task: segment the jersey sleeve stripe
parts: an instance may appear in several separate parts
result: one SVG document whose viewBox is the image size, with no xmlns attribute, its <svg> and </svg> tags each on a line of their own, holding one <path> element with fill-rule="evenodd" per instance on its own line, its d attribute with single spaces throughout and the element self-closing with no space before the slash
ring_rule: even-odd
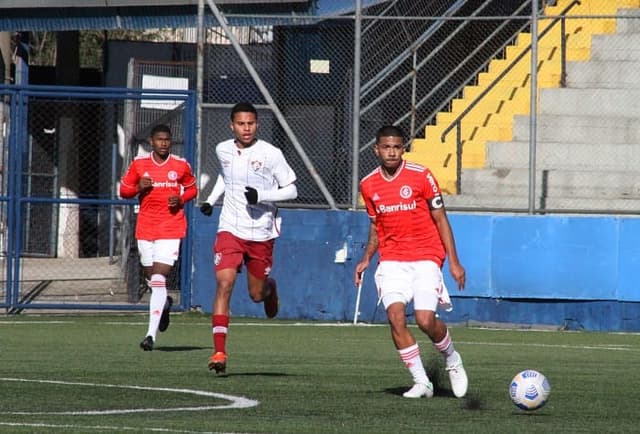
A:
<svg viewBox="0 0 640 434">
<path fill-rule="evenodd" d="M 423 172 L 426 170 L 425 166 L 415 163 L 407 162 L 405 166 L 408 170 L 416 171 L 419 172 Z"/>
</svg>

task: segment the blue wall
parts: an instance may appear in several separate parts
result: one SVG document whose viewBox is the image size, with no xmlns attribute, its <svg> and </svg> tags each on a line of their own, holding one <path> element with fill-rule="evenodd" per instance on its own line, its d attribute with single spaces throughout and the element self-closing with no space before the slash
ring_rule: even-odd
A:
<svg viewBox="0 0 640 434">
<path fill-rule="evenodd" d="M 640 293 L 635 277 L 640 264 L 640 218 L 622 217 L 486 215 L 449 213 L 461 259 L 467 271 L 467 288 L 460 293 L 449 276 L 446 262 L 443 271 L 454 305 L 453 313 L 440 313 L 445 321 L 454 322 L 474 321 L 556 326 L 574 329 L 601 330 L 640 330 Z M 353 283 L 353 270 L 366 243 L 369 223 L 365 212 L 311 210 L 280 210 L 283 217 L 283 232 L 276 244 L 273 276 L 279 282 L 280 318 L 349 321 L 353 320 L 357 290 Z M 211 250 L 217 228 L 219 207 L 210 218 L 194 212 L 192 304 L 210 313 L 215 285 Z M 365 275 L 360 307 L 360 321 L 385 322 L 385 315 L 381 306 L 376 306 L 377 299 L 372 268 Z M 246 276 L 244 272 L 239 277 L 232 299 L 231 310 L 234 316 L 264 317 L 262 305 L 251 302 L 246 289 Z M 347 260 L 343 263 L 335 263 L 336 251 L 347 245 Z"/>
</svg>

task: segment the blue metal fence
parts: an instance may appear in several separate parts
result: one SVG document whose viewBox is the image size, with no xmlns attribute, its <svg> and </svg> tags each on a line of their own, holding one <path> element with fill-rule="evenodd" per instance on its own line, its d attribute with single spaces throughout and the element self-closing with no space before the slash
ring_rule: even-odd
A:
<svg viewBox="0 0 640 434">
<path fill-rule="evenodd" d="M 147 151 L 146 139 L 151 128 L 158 123 L 168 124 L 174 132 L 174 152 L 183 156 L 195 166 L 196 100 L 194 91 L 174 90 L 32 86 L 0 86 L 1 105 L 0 144 L 2 148 L 2 180 L 0 192 L 2 239 L 1 263 L 4 268 L 4 278 L 0 278 L 0 306 L 10 312 L 19 312 L 25 309 L 68 309 L 143 310 L 147 308 L 144 298 L 135 298 L 139 265 L 132 236 L 137 200 L 121 200 L 117 195 L 117 184 L 122 172 L 137 153 Z M 181 255 L 174 287 L 180 291 L 180 308 L 188 307 L 190 255 Z M 167 108 L 158 108 L 153 102 L 170 102 Z M 182 251 L 191 250 L 188 236 Z"/>
</svg>

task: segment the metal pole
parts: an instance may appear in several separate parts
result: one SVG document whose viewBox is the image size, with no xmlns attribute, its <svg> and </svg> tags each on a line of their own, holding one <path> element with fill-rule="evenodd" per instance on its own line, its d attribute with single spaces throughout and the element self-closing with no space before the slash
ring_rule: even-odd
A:
<svg viewBox="0 0 640 434">
<path fill-rule="evenodd" d="M 416 114 L 417 85 L 417 51 L 414 51 L 413 55 L 412 70 L 412 75 L 411 98 L 411 105 L 410 109 L 411 113 L 410 120 L 410 136 L 412 141 L 415 134 Z"/>
<path fill-rule="evenodd" d="M 362 0 L 356 0 L 355 7 L 355 18 L 354 37 L 355 41 L 354 52 L 353 83 L 353 99 L 352 108 L 353 112 L 352 133 L 352 151 L 353 155 L 352 162 L 352 179 L 351 208 L 356 211 L 358 203 L 359 177 L 360 118 L 360 97 L 361 75 L 361 47 L 362 25 Z"/>
<path fill-rule="evenodd" d="M 202 175 L 201 171 L 203 166 L 200 158 L 205 154 L 202 151 L 203 147 L 202 140 L 202 109 L 203 97 L 202 97 L 204 86 L 203 87 L 204 75 L 204 18 L 204 0 L 198 0 L 197 38 L 196 95 L 196 144 L 196 173 L 199 179 L 202 184 Z M 201 192 L 204 185 L 200 184 L 199 189 Z"/>
<path fill-rule="evenodd" d="M 294 134 L 285 118 L 275 103 L 270 93 L 259 76 L 240 44 L 228 25 L 225 18 L 212 0 L 207 0 L 207 3 L 235 49 L 245 67 L 268 104 L 303 161 L 309 173 L 313 178 L 327 201 L 331 209 L 337 209 L 334 199 L 316 170 L 312 162 Z"/>
<path fill-rule="evenodd" d="M 529 139 L 529 181 L 528 214 L 534 214 L 535 210 L 535 196 L 536 174 L 536 144 L 537 122 L 537 70 L 538 48 L 538 0 L 532 0 L 531 15 L 532 19 L 531 28 L 532 39 L 531 46 L 531 71 L 530 108 Z"/>
</svg>

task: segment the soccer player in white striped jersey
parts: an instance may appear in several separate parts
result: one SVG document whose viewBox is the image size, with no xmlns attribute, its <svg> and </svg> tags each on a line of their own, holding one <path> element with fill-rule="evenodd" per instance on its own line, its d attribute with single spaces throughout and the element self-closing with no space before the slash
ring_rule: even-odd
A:
<svg viewBox="0 0 640 434">
<path fill-rule="evenodd" d="M 255 303 L 263 302 L 266 316 L 273 319 L 278 313 L 278 298 L 275 279 L 269 277 L 273 263 L 273 251 L 275 240 L 280 234 L 280 220 L 275 202 L 295 199 L 297 195 L 296 176 L 279 149 L 271 144 L 257 138 L 258 118 L 256 108 L 248 103 L 238 103 L 231 110 L 231 129 L 235 137 L 220 143 L 215 147 L 221 170 L 211 194 L 201 206 L 202 214 L 211 215 L 213 204 L 224 194 L 217 235 L 214 245 L 214 261 L 217 286 L 213 305 L 212 326 L 214 351 L 208 362 L 209 369 L 219 373 L 225 373 L 227 360 L 226 343 L 230 317 L 229 305 L 232 292 L 238 273 L 244 263 L 247 272 L 248 290 L 251 298 Z"/>
<path fill-rule="evenodd" d="M 441 270 L 444 260 L 448 257 L 449 270 L 461 291 L 465 284 L 465 271 L 458 258 L 453 235 L 446 213 L 440 189 L 434 176 L 426 167 L 405 161 L 402 157 L 405 150 L 404 136 L 400 128 L 390 125 L 378 129 L 374 151 L 381 165 L 361 180 L 360 189 L 371 222 L 368 241 L 363 257 L 355 267 L 354 282 L 359 286 L 364 271 L 368 266 L 375 253 L 379 253 L 379 262 L 375 275 L 375 281 L 390 324 L 392 338 L 401 359 L 413 377 L 414 386 L 402 395 L 408 398 L 433 397 L 433 386 L 427 375 L 421 359 L 419 346 L 407 326 L 405 312 L 407 304 L 413 301 L 416 322 L 422 332 L 428 336 L 436 349 L 444 356 L 453 394 L 461 399 L 467 393 L 468 381 L 460 354 L 455 350 L 447 325 L 435 315 L 437 307 L 451 310 L 451 301 L 444 283 Z"/>
</svg>

